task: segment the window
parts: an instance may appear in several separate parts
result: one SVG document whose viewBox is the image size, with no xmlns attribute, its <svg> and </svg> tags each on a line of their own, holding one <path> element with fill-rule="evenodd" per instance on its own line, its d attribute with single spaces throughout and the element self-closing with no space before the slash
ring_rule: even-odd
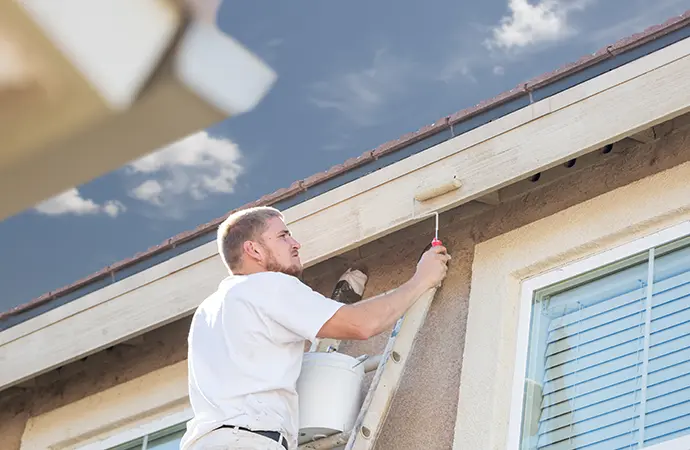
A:
<svg viewBox="0 0 690 450">
<path fill-rule="evenodd" d="M 685 239 L 667 244 L 553 285 L 533 291 L 522 407 L 520 450 L 672 449 L 690 448 L 687 442 L 677 445 L 677 439 L 690 436 L 690 239 Z"/>
<path fill-rule="evenodd" d="M 113 448 L 110 450 L 178 450 L 180 447 L 180 442 L 186 430 L 186 424 L 182 423 L 165 429 L 158 432 L 146 435 L 143 437 L 123 444 Z"/>
</svg>

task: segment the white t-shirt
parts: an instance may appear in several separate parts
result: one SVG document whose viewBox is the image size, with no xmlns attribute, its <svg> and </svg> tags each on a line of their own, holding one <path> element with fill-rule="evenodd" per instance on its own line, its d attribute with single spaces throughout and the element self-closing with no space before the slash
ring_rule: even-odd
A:
<svg viewBox="0 0 690 450">
<path fill-rule="evenodd" d="M 320 329 L 343 304 L 330 299 L 314 291 L 295 277 L 276 272 L 263 272 L 244 276 L 230 276 L 221 282 L 217 291 L 204 300 L 194 314 L 188 339 L 189 396 L 194 415 L 181 442 L 181 450 L 186 450 L 193 441 L 223 424 L 242 426 L 250 429 L 279 431 L 285 434 L 291 449 L 296 448 L 299 416 L 296 382 L 300 374 L 305 340 L 313 341 Z"/>
</svg>

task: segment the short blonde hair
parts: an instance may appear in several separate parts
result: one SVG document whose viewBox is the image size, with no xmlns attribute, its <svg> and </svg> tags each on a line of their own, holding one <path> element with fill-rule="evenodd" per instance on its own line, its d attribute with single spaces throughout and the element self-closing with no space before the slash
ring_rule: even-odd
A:
<svg viewBox="0 0 690 450">
<path fill-rule="evenodd" d="M 237 211 L 231 214 L 219 225 L 217 232 L 217 244 L 220 255 L 225 265 L 231 273 L 238 269 L 242 259 L 244 241 L 252 240 L 257 240 L 266 228 L 266 222 L 270 219 L 276 217 L 283 219 L 282 213 L 275 208 L 267 206 L 260 206 Z"/>
</svg>

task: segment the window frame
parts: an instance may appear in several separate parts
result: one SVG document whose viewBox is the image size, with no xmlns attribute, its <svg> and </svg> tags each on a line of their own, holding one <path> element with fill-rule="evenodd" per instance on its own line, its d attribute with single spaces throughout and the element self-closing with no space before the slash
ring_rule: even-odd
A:
<svg viewBox="0 0 690 450">
<path fill-rule="evenodd" d="M 129 439 L 112 446 L 107 445 L 107 439 L 98 443 L 99 449 L 103 448 L 105 442 L 107 450 L 121 450 L 128 449 L 133 442 L 140 440 L 142 440 L 141 444 L 138 448 L 140 449 L 144 447 L 144 441 L 148 446 L 148 441 L 157 439 L 186 429 L 186 419 L 172 425 L 161 428 L 159 427 L 133 439 Z M 176 416 L 183 416 L 183 414 L 175 414 L 166 418 L 167 420 L 161 422 L 175 421 Z M 125 437 L 126 433 L 122 432 L 119 436 L 112 436 L 118 441 Z"/>
<path fill-rule="evenodd" d="M 524 389 L 528 359 L 533 303 L 540 298 L 556 290 L 560 291 L 566 289 L 571 285 L 583 283 L 590 279 L 610 273 L 620 268 L 629 266 L 648 259 L 651 252 L 660 251 L 664 254 L 686 245 L 690 244 L 690 222 L 684 222 L 582 259 L 574 261 L 535 276 L 524 279 L 521 286 L 518 310 L 518 325 L 516 337 L 516 347 L 507 441 L 507 449 L 518 450 L 521 446 L 521 433 L 524 410 Z M 643 450 L 677 450 L 690 448 L 690 434 L 645 448 Z"/>
</svg>

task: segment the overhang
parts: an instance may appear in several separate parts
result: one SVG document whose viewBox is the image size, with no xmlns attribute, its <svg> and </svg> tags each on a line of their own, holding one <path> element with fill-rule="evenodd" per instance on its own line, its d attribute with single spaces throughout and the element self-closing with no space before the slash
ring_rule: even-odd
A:
<svg viewBox="0 0 690 450">
<path fill-rule="evenodd" d="M 609 47 L 605 56 L 585 69 L 506 94 L 498 102 L 476 114 L 465 114 L 460 121 L 449 118 L 427 129 L 407 147 L 371 152 L 367 162 L 350 161 L 348 171 L 338 170 L 342 183 L 334 186 L 331 178 L 315 187 L 316 193 L 308 199 L 301 183 L 258 203 L 274 203 L 282 209 L 292 232 L 303 243 L 302 258 L 308 267 L 425 219 L 431 211 L 444 211 L 486 196 L 503 187 L 630 136 L 690 111 L 690 29 L 684 21 L 680 27 L 619 54 Z M 144 265 L 128 264 L 90 279 L 91 291 L 56 307 L 49 296 L 31 306 L 44 309 L 41 314 L 15 324 L 0 333 L 0 364 L 7 369 L 0 373 L 1 389 L 191 314 L 204 297 L 211 292 L 225 275 L 214 241 L 214 226 L 206 226 L 200 231 L 190 233 L 193 239 L 179 239 L 159 252 L 154 251 L 134 261 Z M 459 181 L 459 188 L 423 201 L 414 200 L 419 193 L 454 180 Z"/>
</svg>

